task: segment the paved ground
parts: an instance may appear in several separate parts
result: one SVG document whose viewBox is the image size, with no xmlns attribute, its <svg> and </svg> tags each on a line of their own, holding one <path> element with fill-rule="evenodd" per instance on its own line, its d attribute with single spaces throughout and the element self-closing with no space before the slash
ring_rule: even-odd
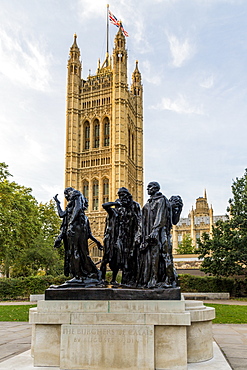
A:
<svg viewBox="0 0 247 370">
<path fill-rule="evenodd" d="M 247 324 L 213 324 L 213 335 L 214 339 L 226 357 L 233 370 L 247 370 Z M 0 363 L 10 358 L 30 349 L 31 345 L 31 325 L 25 322 L 1 322 L 0 333 Z"/>
<path fill-rule="evenodd" d="M 1 322 L 0 325 L 0 363 L 10 358 L 30 349 L 31 347 L 31 325 L 26 322 Z"/>
<path fill-rule="evenodd" d="M 227 359 L 232 369 L 237 370 L 247 370 L 247 324 L 213 324 L 213 335 L 214 339 Z M 247 301 L 236 301 L 231 299 L 229 300 L 206 300 L 203 302 L 208 303 L 234 305 L 246 306 L 246 312 L 247 310 Z"/>
<path fill-rule="evenodd" d="M 213 335 L 214 339 L 224 354 L 228 362 L 233 370 L 247 370 L 247 324 L 213 324 Z M 30 349 L 31 345 L 31 325 L 26 322 L 0 322 L 0 363 L 6 360 Z M 247 302 L 227 300 L 225 301 L 220 300 L 214 301 L 205 300 L 205 303 L 213 303 L 247 305 Z M 12 302 L 12 304 L 30 304 L 30 302 Z M 6 304 L 5 302 L 0 304 Z"/>
<path fill-rule="evenodd" d="M 227 359 L 232 369 L 237 370 L 247 370 L 247 324 L 213 324 L 213 335 L 214 339 Z"/>
</svg>

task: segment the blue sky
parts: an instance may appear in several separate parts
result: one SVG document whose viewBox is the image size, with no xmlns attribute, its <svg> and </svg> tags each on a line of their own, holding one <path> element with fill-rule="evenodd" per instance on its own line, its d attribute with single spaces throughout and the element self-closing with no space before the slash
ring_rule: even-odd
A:
<svg viewBox="0 0 247 370">
<path fill-rule="evenodd" d="M 179 193 L 184 201 L 183 217 L 186 217 L 197 197 L 202 196 L 206 187 L 209 203 L 213 205 L 215 215 L 224 214 L 231 194 L 231 185 L 234 178 L 242 176 L 247 165 L 247 117 L 247 0 L 111 0 L 110 9 L 123 23 L 130 36 L 127 40 L 129 79 L 135 67 L 135 60 L 139 60 L 139 68 L 142 74 L 144 90 L 144 138 L 145 160 L 145 188 L 148 181 L 154 180 L 160 182 L 163 193 L 168 197 Z M 58 192 L 62 199 L 64 174 L 65 110 L 67 61 L 74 32 L 78 36 L 77 41 L 81 51 L 84 78 L 96 71 L 98 58 L 104 60 L 106 45 L 106 0 L 1 0 L 0 25 L 0 161 L 8 164 L 14 180 L 23 185 L 31 187 L 37 200 L 45 202 Z M 110 52 L 113 47 L 113 41 L 117 28 L 110 24 Z"/>
</svg>

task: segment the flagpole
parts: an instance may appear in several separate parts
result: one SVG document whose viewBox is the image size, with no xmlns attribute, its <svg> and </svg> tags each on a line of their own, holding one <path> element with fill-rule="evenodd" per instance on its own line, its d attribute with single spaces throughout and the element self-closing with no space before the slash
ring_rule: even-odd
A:
<svg viewBox="0 0 247 370">
<path fill-rule="evenodd" d="M 106 61 L 108 67 L 108 63 L 109 49 L 109 4 L 107 4 L 107 38 L 106 53 L 106 59 L 107 57 Z"/>
</svg>

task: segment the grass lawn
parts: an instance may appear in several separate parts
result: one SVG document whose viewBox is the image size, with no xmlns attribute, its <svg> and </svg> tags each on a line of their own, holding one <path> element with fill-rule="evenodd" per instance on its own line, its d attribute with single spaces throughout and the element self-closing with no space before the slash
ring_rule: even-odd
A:
<svg viewBox="0 0 247 370">
<path fill-rule="evenodd" d="M 0 321 L 28 321 L 29 313 L 29 308 L 36 307 L 36 305 L 0 305 Z"/>
<path fill-rule="evenodd" d="M 234 305 L 220 304 L 215 304 L 207 303 L 209 304 L 204 303 L 204 305 L 210 307 L 214 307 L 216 312 L 216 317 L 213 321 L 213 323 L 236 324 L 247 324 L 247 306 Z"/>
</svg>

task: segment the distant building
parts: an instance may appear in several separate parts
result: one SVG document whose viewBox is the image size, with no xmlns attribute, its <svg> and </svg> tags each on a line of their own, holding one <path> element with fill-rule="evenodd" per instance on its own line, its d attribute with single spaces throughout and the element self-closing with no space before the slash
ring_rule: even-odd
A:
<svg viewBox="0 0 247 370">
<path fill-rule="evenodd" d="M 65 175 L 65 187 L 73 187 L 81 191 L 89 201 L 88 215 L 94 235 L 99 238 L 103 238 L 106 213 L 102 207 L 102 203 L 113 201 L 117 198 L 117 192 L 120 187 L 127 187 L 132 194 L 135 201 L 143 205 L 143 88 L 137 61 L 133 72 L 131 86 L 128 85 L 127 68 L 127 53 L 125 37 L 120 28 L 114 40 L 115 44 L 111 58 L 107 53 L 105 61 L 101 64 L 99 60 L 96 74 L 90 74 L 85 81 L 82 77 L 82 69 L 80 57 L 80 50 L 77 44 L 77 38 L 75 34 L 73 44 L 70 49 L 68 64 L 66 124 L 66 152 Z M 92 246 L 91 255 L 96 258 L 99 254 L 97 248 Z"/>
<path fill-rule="evenodd" d="M 196 199 L 196 207 L 189 212 L 188 218 L 181 218 L 178 224 L 173 227 L 172 239 L 173 241 L 173 253 L 176 254 L 176 250 L 178 246 L 182 242 L 183 238 L 186 234 L 191 236 L 192 240 L 192 245 L 195 246 L 197 245 L 197 239 L 201 238 L 202 234 L 206 232 L 207 233 L 211 234 L 212 230 L 212 226 L 219 220 L 226 220 L 226 215 L 213 216 L 213 208 L 208 206 L 206 190 L 205 189 L 204 197 L 200 197 Z"/>
</svg>

